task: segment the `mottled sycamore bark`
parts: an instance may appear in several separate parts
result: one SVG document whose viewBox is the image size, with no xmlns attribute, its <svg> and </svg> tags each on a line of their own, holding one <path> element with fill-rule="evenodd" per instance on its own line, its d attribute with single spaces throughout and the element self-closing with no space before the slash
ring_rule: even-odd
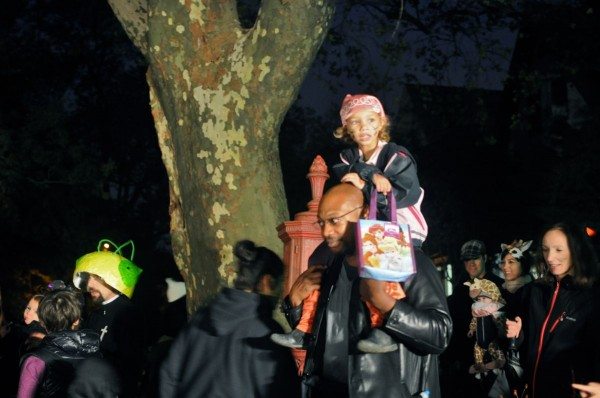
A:
<svg viewBox="0 0 600 398">
<path fill-rule="evenodd" d="M 326 33 L 333 10 L 333 0 L 263 0 L 254 28 L 241 29 L 234 0 L 172 1 L 108 0 L 112 8 L 132 41 L 149 60 L 147 77 L 153 114 L 165 165 L 169 176 L 171 229 L 175 259 L 186 281 L 190 312 L 234 277 L 232 246 L 238 239 L 249 238 L 281 253 L 275 227 L 288 218 L 278 152 L 278 130 L 285 113 L 296 97 L 299 87 Z"/>
</svg>

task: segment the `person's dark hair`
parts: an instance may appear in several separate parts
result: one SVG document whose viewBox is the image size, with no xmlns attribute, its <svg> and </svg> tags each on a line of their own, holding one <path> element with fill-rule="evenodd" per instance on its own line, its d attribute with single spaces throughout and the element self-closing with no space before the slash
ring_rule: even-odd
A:
<svg viewBox="0 0 600 398">
<path fill-rule="evenodd" d="M 257 247 L 254 242 L 247 240 L 243 240 L 236 243 L 234 250 L 234 254 L 238 260 L 238 274 L 234 284 L 235 289 L 256 291 L 260 279 L 265 275 L 269 275 L 273 277 L 273 283 L 276 284 L 278 280 L 283 274 L 283 263 L 279 256 L 269 249 L 265 247 Z"/>
<path fill-rule="evenodd" d="M 520 259 L 516 258 L 514 259 L 519 262 L 521 269 L 521 276 L 524 276 L 530 274 L 531 265 L 532 261 L 529 251 L 525 251 Z M 500 259 L 504 261 L 504 259 L 511 249 L 512 248 L 506 248 L 508 249 L 504 249 L 501 253 Z"/>
<path fill-rule="evenodd" d="M 49 333 L 65 330 L 69 330 L 74 323 L 81 318 L 82 311 L 80 293 L 69 290 L 56 290 L 49 293 L 43 298 L 39 304 L 38 311 L 38 316 L 42 324 Z"/>
<path fill-rule="evenodd" d="M 574 283 L 580 286 L 588 287 L 599 281 L 600 271 L 597 257 L 589 239 L 581 227 L 571 223 L 561 222 L 553 225 L 545 229 L 541 235 L 539 248 L 541 252 L 543 238 L 548 231 L 555 230 L 559 230 L 565 234 L 570 252 L 573 272 L 572 274 Z M 539 255 L 541 268 L 544 270 L 542 280 L 548 283 L 553 283 L 554 279 L 549 271 L 543 255 Z"/>
<path fill-rule="evenodd" d="M 34 299 L 39 304 L 44 297 L 44 294 L 33 294 L 28 301 L 32 299 Z"/>
</svg>

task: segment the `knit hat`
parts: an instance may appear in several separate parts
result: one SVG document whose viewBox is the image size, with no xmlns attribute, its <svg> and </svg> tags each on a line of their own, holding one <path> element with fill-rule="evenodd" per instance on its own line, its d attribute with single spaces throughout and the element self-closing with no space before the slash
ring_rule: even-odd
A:
<svg viewBox="0 0 600 398">
<path fill-rule="evenodd" d="M 461 248 L 461 252 L 460 257 L 462 261 L 466 260 L 475 259 L 486 254 L 486 250 L 485 245 L 482 241 L 478 240 L 471 240 L 463 244 Z"/>
<path fill-rule="evenodd" d="M 380 114 L 380 116 L 385 117 L 385 113 L 382 104 L 375 96 L 363 94 L 357 94 L 355 95 L 347 94 L 343 100 L 340 112 L 340 116 L 343 127 L 346 125 L 346 120 L 355 113 L 362 110 L 370 110 Z"/>
</svg>

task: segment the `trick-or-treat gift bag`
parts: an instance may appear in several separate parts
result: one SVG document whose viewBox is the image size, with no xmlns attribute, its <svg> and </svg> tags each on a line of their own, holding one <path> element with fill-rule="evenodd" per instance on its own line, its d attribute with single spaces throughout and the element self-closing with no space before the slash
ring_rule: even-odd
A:
<svg viewBox="0 0 600 398">
<path fill-rule="evenodd" d="M 356 238 L 359 260 L 360 277 L 388 281 L 403 282 L 416 272 L 413 247 L 411 241 L 409 224 L 397 224 L 396 202 L 391 191 L 387 197 L 390 213 L 389 221 L 377 220 L 377 193 L 374 189 L 371 196 L 368 220 L 360 220 L 356 225 Z"/>
</svg>

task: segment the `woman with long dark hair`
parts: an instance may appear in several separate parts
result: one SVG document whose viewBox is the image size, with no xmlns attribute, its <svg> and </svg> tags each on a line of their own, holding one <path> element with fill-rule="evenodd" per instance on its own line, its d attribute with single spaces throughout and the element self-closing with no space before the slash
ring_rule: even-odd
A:
<svg viewBox="0 0 600 398">
<path fill-rule="evenodd" d="M 513 318 L 521 312 L 520 306 L 522 302 L 521 298 L 524 290 L 523 288 L 529 283 L 533 281 L 530 271 L 531 261 L 530 248 L 532 241 L 516 240 L 509 244 L 502 244 L 500 269 L 501 269 L 504 277 L 504 282 L 501 287 L 501 293 L 507 304 L 504 310 L 508 318 Z"/>
<path fill-rule="evenodd" d="M 600 351 L 597 339 L 600 334 L 600 297 L 598 285 L 599 275 L 599 267 L 593 248 L 581 228 L 567 223 L 558 223 L 546 229 L 543 233 L 540 246 L 542 261 L 542 277 L 529 285 L 524 296 L 524 312 L 513 321 L 507 321 L 508 337 L 516 337 L 523 345 L 525 354 L 524 363 L 529 398 L 548 397 L 573 397 L 572 382 L 583 383 L 600 379 Z"/>
</svg>

